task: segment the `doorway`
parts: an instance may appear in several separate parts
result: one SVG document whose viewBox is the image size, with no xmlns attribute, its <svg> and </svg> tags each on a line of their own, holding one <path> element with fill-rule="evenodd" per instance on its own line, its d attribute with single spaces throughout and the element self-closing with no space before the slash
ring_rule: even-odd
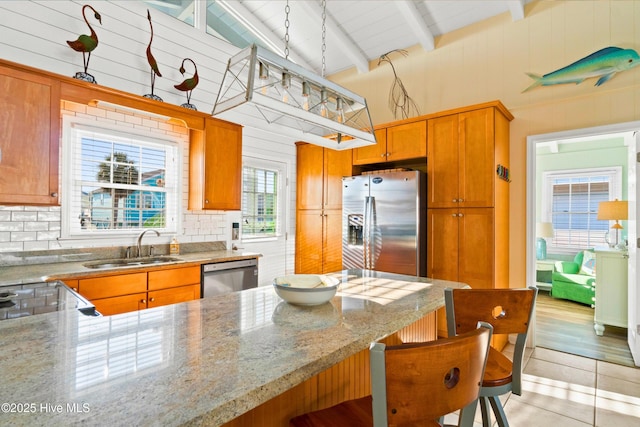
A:
<svg viewBox="0 0 640 427">
<path fill-rule="evenodd" d="M 598 346 L 602 345 L 608 349 L 615 349 L 615 343 L 620 343 L 622 360 L 616 356 L 614 363 L 629 364 L 629 354 L 636 352 L 636 365 L 640 360 L 640 348 L 633 329 L 618 329 L 607 327 L 609 337 L 596 337 L 593 328 L 593 309 L 551 297 L 548 292 L 541 289 L 538 309 L 536 311 L 536 320 L 533 324 L 532 343 L 562 351 L 603 360 L 606 356 L 599 356 Z M 563 149 L 576 152 L 582 147 L 593 147 L 594 142 L 612 136 L 623 138 L 630 165 L 628 174 L 629 178 L 625 175 L 625 187 L 628 181 L 630 203 L 635 205 L 635 173 L 636 165 L 633 159 L 635 155 L 634 133 L 640 129 L 640 122 L 629 123 L 532 136 L 528 137 L 527 144 L 527 205 L 535 208 L 527 210 L 527 248 L 532 248 L 527 250 L 527 283 L 533 284 L 537 283 L 536 234 L 536 224 L 540 219 L 540 208 L 542 188 L 538 172 L 538 151 L 542 146 L 560 153 Z M 629 269 L 629 324 L 635 326 L 638 310 L 635 269 Z M 576 338 L 580 334 L 570 329 L 581 323 L 583 339 L 567 340 L 574 344 L 562 345 L 562 339 L 550 339 L 555 336 L 561 338 L 563 333 Z M 633 222 L 634 227 L 629 227 L 629 241 L 635 242 L 635 206 L 629 220 Z M 571 254 L 564 253 L 565 259 L 571 259 Z M 633 254 L 634 259 L 638 255 L 634 249 Z M 583 349 L 579 343 L 584 343 Z"/>
</svg>

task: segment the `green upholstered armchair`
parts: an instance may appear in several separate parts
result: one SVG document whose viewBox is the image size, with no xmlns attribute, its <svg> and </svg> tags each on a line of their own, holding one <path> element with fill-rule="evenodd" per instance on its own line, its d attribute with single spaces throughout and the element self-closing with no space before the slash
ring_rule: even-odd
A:
<svg viewBox="0 0 640 427">
<path fill-rule="evenodd" d="M 595 302 L 595 268 L 587 269 L 583 268 L 583 263 L 585 252 L 594 253 L 591 251 L 580 251 L 574 258 L 573 262 L 559 261 L 556 262 L 552 274 L 552 286 L 551 293 L 552 297 L 570 300 L 584 304 L 594 306 Z M 592 261 L 596 262 L 594 256 Z"/>
</svg>

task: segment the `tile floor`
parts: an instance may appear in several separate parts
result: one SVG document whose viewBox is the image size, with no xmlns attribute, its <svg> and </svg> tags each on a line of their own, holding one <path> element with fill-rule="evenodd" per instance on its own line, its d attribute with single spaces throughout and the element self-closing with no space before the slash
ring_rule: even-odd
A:
<svg viewBox="0 0 640 427">
<path fill-rule="evenodd" d="M 505 411 L 511 427 L 583 427 L 587 426 L 610 427 L 640 427 L 640 368 L 632 368 L 537 347 L 526 354 L 523 381 L 523 391 L 521 396 L 509 395 L 502 399 Z M 475 426 L 481 427 L 480 409 L 478 409 Z M 447 417 L 444 422 L 454 424 L 458 421 Z"/>
</svg>

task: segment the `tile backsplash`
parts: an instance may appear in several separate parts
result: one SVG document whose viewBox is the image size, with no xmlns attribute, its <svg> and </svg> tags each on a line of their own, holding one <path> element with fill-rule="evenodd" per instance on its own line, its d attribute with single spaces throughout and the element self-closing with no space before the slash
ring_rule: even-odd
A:
<svg viewBox="0 0 640 427">
<path fill-rule="evenodd" d="M 163 120 L 109 107 L 96 107 L 64 101 L 61 103 L 62 115 L 73 115 L 98 122 L 130 128 L 144 129 L 160 136 L 169 136 L 182 139 L 183 143 L 182 188 L 183 199 L 182 218 L 182 232 L 177 234 L 180 242 L 212 242 L 228 240 L 227 214 L 223 211 L 187 211 L 188 199 L 188 176 L 189 172 L 188 151 L 188 129 L 183 126 L 167 123 Z M 61 207 L 29 206 L 0 206 L 0 252 L 11 252 L 49 250 L 64 248 L 105 246 L 114 243 L 100 239 L 61 241 Z"/>
</svg>

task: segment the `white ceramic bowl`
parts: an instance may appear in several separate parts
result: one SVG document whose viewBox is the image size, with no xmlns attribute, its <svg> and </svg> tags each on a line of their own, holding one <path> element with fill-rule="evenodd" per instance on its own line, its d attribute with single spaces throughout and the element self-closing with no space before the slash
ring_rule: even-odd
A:
<svg viewBox="0 0 640 427">
<path fill-rule="evenodd" d="M 338 286 L 340 282 L 337 278 L 320 275 L 300 274 L 281 276 L 275 278 L 273 283 L 276 293 L 283 299 L 290 304 L 311 306 L 326 303 L 335 295 Z"/>
</svg>

